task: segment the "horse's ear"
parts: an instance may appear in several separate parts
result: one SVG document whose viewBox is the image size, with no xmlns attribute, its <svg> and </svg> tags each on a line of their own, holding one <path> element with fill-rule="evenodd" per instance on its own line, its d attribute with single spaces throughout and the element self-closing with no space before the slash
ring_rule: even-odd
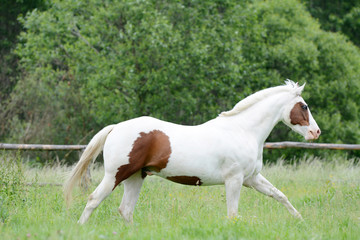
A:
<svg viewBox="0 0 360 240">
<path fill-rule="evenodd" d="M 296 90 L 296 93 L 299 97 L 301 95 L 302 91 L 303 91 L 306 84 L 305 82 L 303 85 L 298 87 Z"/>
</svg>

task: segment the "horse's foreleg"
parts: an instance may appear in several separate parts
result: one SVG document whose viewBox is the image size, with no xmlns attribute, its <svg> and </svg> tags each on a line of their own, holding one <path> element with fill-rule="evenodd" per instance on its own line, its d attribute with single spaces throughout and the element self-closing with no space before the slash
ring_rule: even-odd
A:
<svg viewBox="0 0 360 240">
<path fill-rule="evenodd" d="M 139 197 L 140 191 L 144 180 L 141 175 L 141 171 L 137 172 L 127 179 L 123 181 L 124 187 L 124 192 L 123 196 L 122 201 L 119 208 L 119 213 L 123 216 L 126 221 L 132 223 L 133 221 L 133 214 L 136 203 Z"/>
<path fill-rule="evenodd" d="M 240 192 L 243 182 L 243 176 L 235 176 L 237 177 L 232 177 L 226 180 L 225 183 L 226 194 L 227 210 L 228 218 L 233 218 L 237 216 L 238 214 L 238 205 L 240 196 Z"/>
<path fill-rule="evenodd" d="M 89 197 L 88 201 L 84 210 L 78 222 L 78 223 L 83 224 L 87 221 L 91 214 L 98 206 L 112 191 L 112 189 L 114 185 L 114 179 L 109 176 L 105 175 L 102 181 L 95 190 Z"/>
<path fill-rule="evenodd" d="M 287 197 L 279 190 L 275 187 L 266 179 L 260 174 L 257 174 L 257 175 L 253 177 L 248 179 L 244 182 L 244 186 L 250 187 L 255 189 L 260 192 L 275 199 L 284 205 L 292 215 L 298 218 L 302 219 L 302 217 L 300 213 L 295 209 L 289 201 Z"/>
</svg>

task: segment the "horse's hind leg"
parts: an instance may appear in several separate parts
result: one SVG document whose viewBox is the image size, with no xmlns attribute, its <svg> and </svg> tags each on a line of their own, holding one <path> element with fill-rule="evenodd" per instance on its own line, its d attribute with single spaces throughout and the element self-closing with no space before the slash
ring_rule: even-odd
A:
<svg viewBox="0 0 360 240">
<path fill-rule="evenodd" d="M 111 193 L 114 186 L 114 177 L 105 174 L 104 178 L 95 190 L 89 197 L 88 201 L 84 210 L 78 222 L 78 223 L 83 224 L 87 221 L 91 214 L 106 197 Z"/>
<path fill-rule="evenodd" d="M 127 222 L 133 222 L 133 214 L 136 203 L 139 197 L 140 192 L 142 184 L 144 180 L 142 176 L 141 171 L 138 171 L 131 176 L 125 180 L 123 181 L 124 187 L 124 192 L 123 196 L 122 201 L 119 208 L 119 212 L 124 218 Z"/>
</svg>

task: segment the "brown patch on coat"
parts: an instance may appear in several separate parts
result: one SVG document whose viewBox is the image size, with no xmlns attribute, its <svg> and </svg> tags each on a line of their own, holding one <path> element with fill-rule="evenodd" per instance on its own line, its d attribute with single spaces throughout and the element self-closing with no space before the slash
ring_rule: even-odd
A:
<svg viewBox="0 0 360 240">
<path fill-rule="evenodd" d="M 199 186 L 203 184 L 200 178 L 193 176 L 170 176 L 172 177 L 167 177 L 168 180 L 178 183 L 188 185 L 194 185 Z"/>
<path fill-rule="evenodd" d="M 142 170 L 142 177 L 145 178 L 148 170 L 159 172 L 162 169 L 166 167 L 171 153 L 171 150 L 169 138 L 166 134 L 158 130 L 154 130 L 148 133 L 141 132 L 139 137 L 134 141 L 132 150 L 129 154 L 129 163 L 125 165 L 119 167 L 115 177 L 116 178 L 114 188 L 121 182 L 129 177 L 137 171 Z"/>
<path fill-rule="evenodd" d="M 291 124 L 295 125 L 299 124 L 301 126 L 309 126 L 309 113 L 307 108 L 305 109 L 301 108 L 306 105 L 301 102 L 297 102 L 299 103 L 296 103 L 290 113 L 290 116 Z"/>
</svg>

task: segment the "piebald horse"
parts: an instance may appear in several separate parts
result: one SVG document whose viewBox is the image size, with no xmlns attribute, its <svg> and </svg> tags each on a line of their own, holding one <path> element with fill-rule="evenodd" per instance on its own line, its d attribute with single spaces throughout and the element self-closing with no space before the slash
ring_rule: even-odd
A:
<svg viewBox="0 0 360 240">
<path fill-rule="evenodd" d="M 74 186 L 85 173 L 90 163 L 103 149 L 105 175 L 101 182 L 89 198 L 85 208 L 78 222 L 82 224 L 86 222 L 93 211 L 120 183 L 124 183 L 124 194 L 118 211 L 126 221 L 132 222 L 134 209 L 139 196 L 141 187 L 146 176 L 153 174 L 181 184 L 202 186 L 224 184 L 226 192 L 227 216 L 232 218 L 237 216 L 241 186 L 253 188 L 262 193 L 275 199 L 284 205 L 292 215 L 301 219 L 301 215 L 292 205 L 284 194 L 276 188 L 260 174 L 263 164 L 262 158 L 264 142 L 276 124 L 281 121 L 308 140 L 317 139 L 321 132 L 301 94 L 305 85 L 300 86 L 288 79 L 283 85 L 262 90 L 251 95 L 236 104 L 232 110 L 224 112 L 214 119 L 197 126 L 185 126 L 163 121 L 150 117 L 144 116 L 105 127 L 92 138 L 72 172 L 64 188 L 65 197 L 68 203 Z"/>
</svg>

